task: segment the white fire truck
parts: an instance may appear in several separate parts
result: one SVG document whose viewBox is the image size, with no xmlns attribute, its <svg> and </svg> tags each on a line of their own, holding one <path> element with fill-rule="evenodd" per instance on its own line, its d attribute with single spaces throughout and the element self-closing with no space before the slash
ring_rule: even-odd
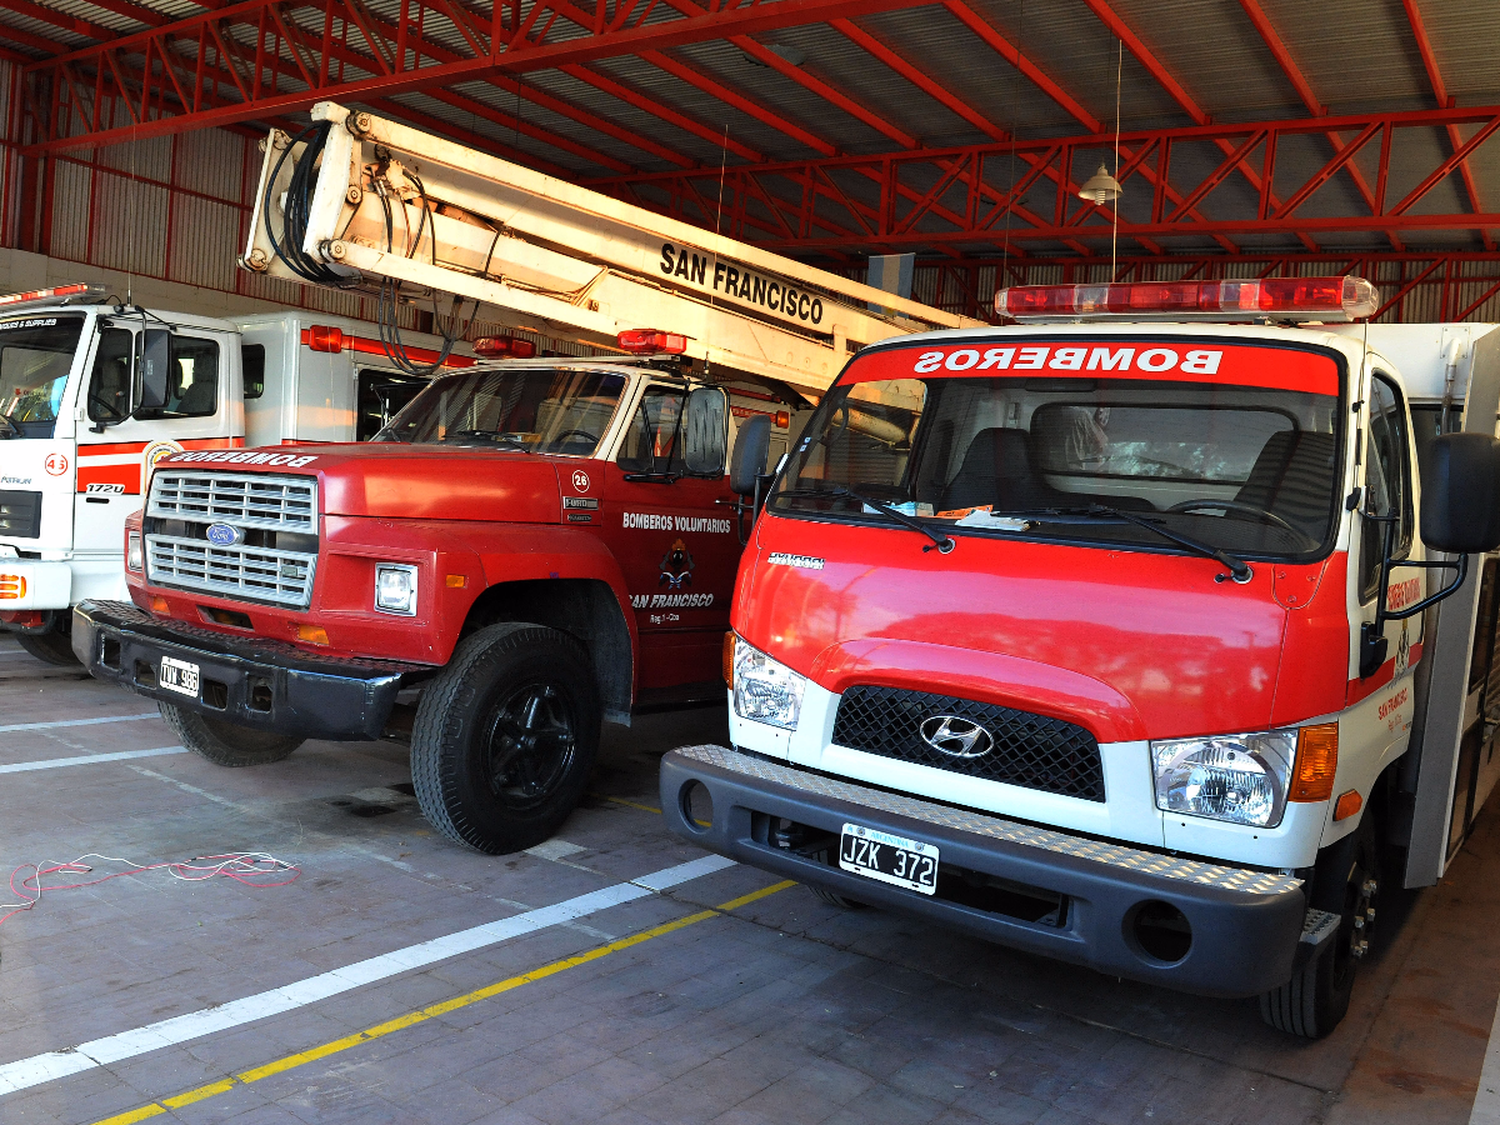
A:
<svg viewBox="0 0 1500 1125">
<path fill-rule="evenodd" d="M 1367 325 L 1375 294 L 1367 281 L 1339 277 L 1002 290 L 997 309 L 1020 326 L 906 337 L 863 350 L 824 399 L 773 482 L 741 567 L 725 655 L 732 747 L 682 747 L 662 761 L 661 804 L 676 832 L 717 852 L 804 881 L 830 898 L 912 912 L 1017 948 L 1204 995 L 1259 996 L 1266 1021 L 1299 1036 L 1325 1036 L 1344 1016 L 1382 887 L 1435 884 L 1500 774 L 1493 736 L 1500 710 L 1495 548 L 1500 542 L 1500 332 L 1495 325 Z M 766 485 L 764 447 L 738 447 L 731 482 L 742 494 Z"/>
<path fill-rule="evenodd" d="M 237 448 L 286 441 L 350 441 L 370 438 L 429 380 L 397 368 L 385 354 L 375 326 L 299 312 L 262 314 L 227 320 L 125 306 L 99 286 L 78 284 L 0 297 L 0 630 L 12 631 L 26 651 L 51 664 L 75 663 L 69 641 L 70 607 L 87 598 L 124 598 L 123 528 L 126 517 L 141 507 L 144 484 L 155 461 L 175 451 Z M 431 364 L 444 344 L 435 336 L 408 334 L 409 358 Z M 148 401 L 141 372 L 148 363 L 163 369 L 161 401 Z M 448 358 L 451 366 L 473 364 L 470 347 L 461 344 Z"/>
</svg>

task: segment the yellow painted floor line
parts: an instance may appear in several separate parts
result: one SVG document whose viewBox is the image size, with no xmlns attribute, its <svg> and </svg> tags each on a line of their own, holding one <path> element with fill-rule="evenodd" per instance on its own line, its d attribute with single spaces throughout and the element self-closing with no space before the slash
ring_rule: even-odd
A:
<svg viewBox="0 0 1500 1125">
<path fill-rule="evenodd" d="M 662 810 L 656 807 L 613 796 L 604 796 L 604 800 L 612 803 L 642 811 L 660 815 Z"/>
<path fill-rule="evenodd" d="M 782 881 L 707 909 L 505 979 L 482 988 L 397 1017 L 338 1039 L 214 1082 L 95 1122 L 94 1125 L 131 1125 L 207 1099 L 327 1057 L 548 977 L 727 913 L 796 885 L 793 880 Z"/>
</svg>

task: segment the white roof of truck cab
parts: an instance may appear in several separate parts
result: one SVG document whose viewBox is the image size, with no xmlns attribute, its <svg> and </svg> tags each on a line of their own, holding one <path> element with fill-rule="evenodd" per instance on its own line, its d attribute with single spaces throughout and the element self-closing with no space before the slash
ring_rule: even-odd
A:
<svg viewBox="0 0 1500 1125">
<path fill-rule="evenodd" d="M 51 305 L 24 306 L 13 309 L 0 309 L 0 319 L 31 318 L 92 312 L 122 320 L 140 321 L 143 314 L 133 309 L 101 302 Z M 218 332 L 233 333 L 238 331 L 235 324 L 227 320 L 200 315 L 152 308 L 146 308 L 144 316 L 145 324 L 160 327 L 186 327 Z"/>
</svg>

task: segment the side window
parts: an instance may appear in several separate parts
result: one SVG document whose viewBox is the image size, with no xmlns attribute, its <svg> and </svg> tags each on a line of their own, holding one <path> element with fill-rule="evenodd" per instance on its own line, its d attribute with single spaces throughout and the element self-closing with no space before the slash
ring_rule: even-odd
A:
<svg viewBox="0 0 1500 1125">
<path fill-rule="evenodd" d="M 410 375 L 399 372 L 367 368 L 359 371 L 357 378 L 357 392 L 356 441 L 372 440 L 431 380 L 427 377 Z"/>
<path fill-rule="evenodd" d="M 244 399 L 249 400 L 258 399 L 263 395 L 265 387 L 265 347 L 258 345 L 242 345 L 242 364 L 244 387 Z"/>
<path fill-rule="evenodd" d="M 165 406 L 159 410 L 137 412 L 136 418 L 168 419 L 183 417 L 205 417 L 214 415 L 217 409 L 219 364 L 219 347 L 217 342 L 204 338 L 174 334 L 171 339 L 171 359 L 168 375 L 167 398 Z"/>
<path fill-rule="evenodd" d="M 617 460 L 621 468 L 631 472 L 681 473 L 684 469 L 680 422 L 685 392 L 675 388 L 654 386 L 648 387 L 632 420 Z"/>
<path fill-rule="evenodd" d="M 1378 375 L 1372 379 L 1366 437 L 1362 510 L 1378 516 L 1393 515 L 1398 517 L 1392 544 L 1393 558 L 1404 558 L 1410 547 L 1413 530 L 1413 514 L 1407 428 L 1403 402 L 1392 384 Z M 1367 600 L 1375 594 L 1384 550 L 1385 521 L 1366 518 L 1362 522 L 1360 555 L 1361 577 L 1361 600 Z"/>
<path fill-rule="evenodd" d="M 132 385 L 134 332 L 126 328 L 110 327 L 101 330 L 94 364 L 87 393 L 87 416 L 91 421 L 108 425 L 123 421 L 130 414 Z"/>
</svg>

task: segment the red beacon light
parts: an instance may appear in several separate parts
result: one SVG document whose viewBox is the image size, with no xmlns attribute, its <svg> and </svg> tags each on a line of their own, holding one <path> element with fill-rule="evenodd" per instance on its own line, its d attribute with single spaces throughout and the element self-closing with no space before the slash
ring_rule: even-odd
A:
<svg viewBox="0 0 1500 1125">
<path fill-rule="evenodd" d="M 652 329 L 631 329 L 622 331 L 617 335 L 617 344 L 623 350 L 632 354 L 646 355 L 653 354 L 685 354 L 687 347 L 687 338 L 684 334 L 673 333 Z"/>
<path fill-rule="evenodd" d="M 105 299 L 107 291 L 105 286 L 97 284 L 75 283 L 62 286 L 37 289 L 0 296 L 0 311 L 26 305 L 92 303 L 98 303 Z"/>
<path fill-rule="evenodd" d="M 1374 315 L 1379 305 L 1376 289 L 1367 279 L 1351 276 L 1239 280 L 1119 283 L 1098 285 L 1021 286 L 998 290 L 995 299 L 995 314 L 1021 321 L 1127 320 L 1132 321 L 1235 321 L 1348 322 Z"/>
<path fill-rule="evenodd" d="M 489 336 L 476 339 L 471 346 L 477 355 L 487 358 L 531 359 L 536 355 L 536 344 L 532 341 L 512 336 Z"/>
</svg>

